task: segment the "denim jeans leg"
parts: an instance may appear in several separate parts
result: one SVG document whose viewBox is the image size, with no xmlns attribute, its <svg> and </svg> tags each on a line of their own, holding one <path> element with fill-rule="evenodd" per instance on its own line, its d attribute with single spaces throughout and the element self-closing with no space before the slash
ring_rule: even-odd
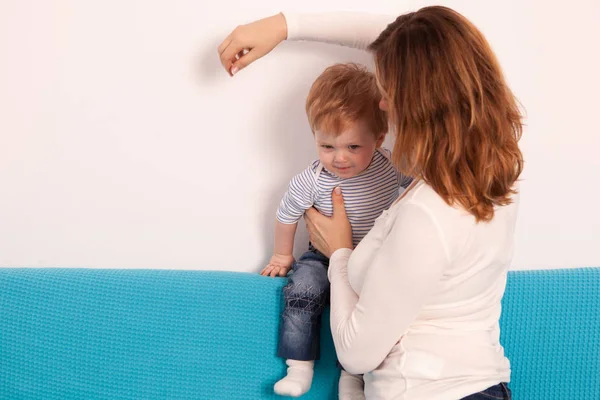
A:
<svg viewBox="0 0 600 400">
<path fill-rule="evenodd" d="M 473 394 L 463 398 L 462 400 L 511 400 L 512 396 L 512 392 L 508 387 L 506 383 L 501 383 L 488 388 L 481 392 Z"/>
<path fill-rule="evenodd" d="M 290 276 L 287 284 L 283 289 L 285 303 L 281 321 L 277 356 L 287 359 L 302 360 L 315 360 L 319 358 L 320 346 L 321 315 L 329 299 L 329 284 L 327 273 L 329 260 L 323 255 L 313 250 L 303 254 L 293 266 L 293 272 Z"/>
</svg>

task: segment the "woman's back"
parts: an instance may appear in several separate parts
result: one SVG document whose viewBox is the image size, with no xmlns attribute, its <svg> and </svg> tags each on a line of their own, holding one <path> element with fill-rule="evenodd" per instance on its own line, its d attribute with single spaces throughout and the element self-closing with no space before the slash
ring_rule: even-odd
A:
<svg viewBox="0 0 600 400">
<path fill-rule="evenodd" d="M 506 275 L 513 254 L 513 234 L 516 218 L 517 203 L 497 208 L 493 220 L 476 223 L 474 217 L 465 211 L 448 205 L 429 185 L 420 182 L 384 215 L 351 255 L 348 265 L 348 280 L 359 296 L 365 280 L 379 277 L 369 277 L 369 260 L 378 252 L 381 242 L 393 235 L 397 224 L 411 224 L 401 229 L 417 231 L 427 225 L 433 226 L 441 240 L 424 243 L 419 247 L 404 247 L 398 259 L 388 260 L 395 268 L 407 270 L 402 274 L 408 276 L 427 272 L 410 270 L 424 267 L 410 260 L 438 254 L 446 261 L 437 277 L 438 281 L 423 305 L 415 308 L 399 303 L 387 318 L 409 319 L 412 312 L 416 313 L 407 328 L 397 333 L 398 341 L 382 364 L 365 376 L 367 398 L 381 399 L 394 398 L 404 395 L 408 399 L 437 398 L 436 393 L 445 393 L 440 399 L 456 399 L 484 389 L 498 382 L 510 381 L 510 365 L 499 342 L 498 322 L 501 310 L 501 299 L 505 289 Z M 407 213 L 420 213 L 422 218 L 406 218 Z M 415 296 L 399 293 L 398 299 Z M 410 287 L 416 293 L 427 288 Z"/>
</svg>

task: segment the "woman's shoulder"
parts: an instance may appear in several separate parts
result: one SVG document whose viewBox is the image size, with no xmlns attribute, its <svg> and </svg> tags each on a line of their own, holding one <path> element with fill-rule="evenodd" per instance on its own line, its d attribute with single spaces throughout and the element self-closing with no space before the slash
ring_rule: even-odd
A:
<svg viewBox="0 0 600 400">
<path fill-rule="evenodd" d="M 423 181 L 418 181 L 399 201 L 390 208 L 389 213 L 385 221 L 388 232 L 422 232 L 434 232 L 439 238 L 440 249 L 444 251 L 450 263 L 465 251 L 470 251 L 469 248 L 479 243 L 486 243 L 499 237 L 510 238 L 508 232 L 514 225 L 514 205 L 507 206 L 498 211 L 491 222 L 478 223 L 473 215 L 460 206 L 448 204 L 430 185 Z M 429 247 L 429 251 L 435 251 L 434 247 Z M 435 242 L 431 242 L 427 246 L 433 246 Z"/>
<path fill-rule="evenodd" d="M 421 180 L 412 185 L 405 194 L 401 196 L 398 202 L 393 205 L 389 210 L 390 217 L 394 224 L 399 223 L 406 224 L 408 219 L 413 223 L 432 223 L 440 228 L 440 222 L 447 220 L 449 214 L 455 214 L 457 210 L 452 210 L 436 192 L 425 182 Z M 413 214 L 416 212 L 421 216 L 416 222 L 414 218 L 407 218 L 407 214 Z"/>
<path fill-rule="evenodd" d="M 410 204 L 420 206 L 436 214 L 446 212 L 451 212 L 451 206 L 447 204 L 444 200 L 429 184 L 422 180 L 420 180 L 411 188 L 401 200 L 398 205 L 401 207 L 404 204 Z"/>
<path fill-rule="evenodd" d="M 457 204 L 449 204 L 430 185 L 423 181 L 419 181 L 406 195 L 400 203 L 418 205 L 428 210 L 436 217 L 442 217 L 451 218 L 454 223 L 458 219 L 471 223 L 475 222 L 474 216 L 462 207 Z M 507 211 L 517 208 L 519 201 L 519 186 L 515 185 L 516 194 L 513 197 L 512 203 L 506 206 L 496 207 L 496 211 L 502 214 Z"/>
<path fill-rule="evenodd" d="M 496 208 L 494 217 L 491 221 L 478 223 L 473 215 L 459 205 L 450 205 L 427 183 L 419 181 L 396 206 L 405 210 L 404 215 L 415 207 L 422 209 L 427 216 L 427 220 L 435 225 L 450 249 L 454 249 L 458 251 L 465 242 L 474 235 L 488 235 L 492 237 L 508 237 L 505 232 L 514 230 L 518 206 L 518 194 L 514 196 L 512 204 Z M 400 217 L 395 223 L 403 223 Z"/>
<path fill-rule="evenodd" d="M 428 218 L 442 233 L 449 241 L 451 237 L 458 238 L 462 233 L 467 234 L 476 223 L 474 216 L 460 206 L 448 204 L 430 185 L 423 181 L 419 181 L 415 185 L 397 205 L 398 207 L 407 210 L 417 207 L 421 209 Z"/>
</svg>

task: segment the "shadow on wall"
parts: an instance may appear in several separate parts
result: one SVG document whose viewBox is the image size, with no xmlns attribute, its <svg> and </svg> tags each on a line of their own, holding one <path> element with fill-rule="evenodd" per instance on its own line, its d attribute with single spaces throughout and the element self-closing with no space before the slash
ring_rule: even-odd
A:
<svg viewBox="0 0 600 400">
<path fill-rule="evenodd" d="M 273 189 L 263 196 L 264 201 L 260 211 L 264 224 L 260 231 L 262 236 L 261 245 L 264 250 L 264 259 L 254 268 L 257 272 L 266 266 L 273 252 L 275 219 L 276 211 L 292 177 L 304 170 L 312 160 L 317 158 L 313 136 L 309 126 L 305 111 L 305 101 L 313 81 L 330 65 L 342 62 L 358 62 L 366 65 L 373 71 L 372 59 L 369 54 L 358 50 L 318 43 L 302 42 L 285 42 L 274 51 L 280 57 L 278 61 L 283 69 L 297 70 L 299 65 L 304 66 L 302 75 L 294 79 L 280 75 L 265 78 L 269 79 L 282 79 L 282 83 L 276 93 L 268 93 L 255 100 L 264 100 L 264 118 L 268 123 L 268 128 L 256 139 L 260 147 L 264 149 L 268 167 L 278 171 L 279 181 L 269 186 Z M 221 74 L 226 74 L 218 58 L 217 47 L 221 40 L 214 39 L 214 45 L 204 49 L 197 55 L 196 62 L 197 71 L 196 78 L 203 84 L 222 78 Z M 308 236 L 303 218 L 298 223 L 293 255 L 297 258 L 308 249 Z M 314 61 L 307 65 L 307 60 Z"/>
<path fill-rule="evenodd" d="M 197 80 L 199 84 L 205 84 L 216 81 L 219 78 L 226 73 L 220 62 L 218 51 L 218 48 L 223 38 L 215 38 L 210 46 L 203 47 L 199 50 L 194 59 L 194 76 Z"/>
<path fill-rule="evenodd" d="M 282 197 L 288 188 L 289 181 L 308 166 L 311 161 L 317 158 L 313 137 L 307 121 L 305 110 L 305 101 L 312 82 L 304 82 L 297 80 L 291 87 L 287 87 L 280 93 L 281 99 L 272 110 L 273 123 L 261 139 L 266 141 L 265 145 L 273 150 L 269 154 L 271 165 L 278 170 L 282 179 L 275 184 L 272 191 L 267 195 L 262 212 L 264 220 L 264 227 L 261 231 L 263 235 L 262 243 L 265 250 L 264 266 L 268 263 L 274 247 L 274 234 L 275 216 Z M 296 259 L 308 249 L 308 236 L 303 218 L 298 223 L 294 246 L 294 255 Z"/>
</svg>

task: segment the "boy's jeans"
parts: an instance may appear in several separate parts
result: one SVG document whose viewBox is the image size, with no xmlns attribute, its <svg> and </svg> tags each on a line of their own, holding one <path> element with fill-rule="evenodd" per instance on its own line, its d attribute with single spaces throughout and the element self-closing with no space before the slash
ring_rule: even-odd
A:
<svg viewBox="0 0 600 400">
<path fill-rule="evenodd" d="M 321 315 L 329 300 L 329 283 L 327 273 L 329 259 L 309 244 L 309 251 L 303 254 L 292 266 L 293 273 L 289 276 L 288 284 L 283 288 L 285 302 L 279 334 L 278 356 L 287 359 L 307 361 L 319 359 L 320 343 Z"/>
</svg>

